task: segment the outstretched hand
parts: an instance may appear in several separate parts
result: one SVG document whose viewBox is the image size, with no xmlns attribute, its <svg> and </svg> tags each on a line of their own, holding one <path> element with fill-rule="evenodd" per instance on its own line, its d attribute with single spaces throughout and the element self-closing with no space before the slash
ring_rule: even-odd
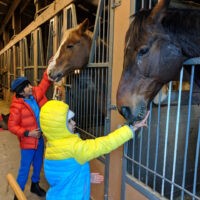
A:
<svg viewBox="0 0 200 200">
<path fill-rule="evenodd" d="M 93 183 L 98 184 L 103 182 L 104 180 L 104 176 L 99 174 L 100 173 L 91 173 L 91 183 Z"/>
<path fill-rule="evenodd" d="M 143 127 L 148 127 L 147 122 L 148 117 L 150 113 L 149 111 L 148 111 L 144 119 L 141 121 L 136 122 L 133 127 L 134 127 L 134 131 L 136 131 L 138 128 Z"/>
</svg>

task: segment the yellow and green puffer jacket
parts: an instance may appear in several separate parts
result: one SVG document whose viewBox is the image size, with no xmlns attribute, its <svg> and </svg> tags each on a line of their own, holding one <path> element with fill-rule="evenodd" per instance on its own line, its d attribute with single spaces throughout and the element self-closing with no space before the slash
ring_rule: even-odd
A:
<svg viewBox="0 0 200 200">
<path fill-rule="evenodd" d="M 40 122 L 43 133 L 47 140 L 45 155 L 45 158 L 52 160 L 60 160 L 68 158 L 74 158 L 78 163 L 82 164 L 92 159 L 108 153 L 120 146 L 133 137 L 132 129 L 128 126 L 124 126 L 105 136 L 94 139 L 83 140 L 76 135 L 70 132 L 67 128 L 66 123 L 67 117 L 67 113 L 69 108 L 68 105 L 60 101 L 52 100 L 46 103 L 42 108 L 40 114 Z"/>
<path fill-rule="evenodd" d="M 101 155 L 109 153 L 113 150 L 120 146 L 133 137 L 133 133 L 130 127 L 126 125 L 114 131 L 106 136 L 103 136 L 95 139 L 91 139 L 83 140 L 76 134 L 70 132 L 66 126 L 67 122 L 68 105 L 63 102 L 55 100 L 49 100 L 42 108 L 40 114 L 40 123 L 42 131 L 47 140 L 46 145 L 44 165 L 44 169 L 46 178 L 50 186 L 46 196 L 46 200 L 57 199 L 59 196 L 59 200 L 65 199 L 72 200 L 88 200 L 90 196 L 90 172 L 89 165 L 88 161 L 98 157 Z"/>
</svg>

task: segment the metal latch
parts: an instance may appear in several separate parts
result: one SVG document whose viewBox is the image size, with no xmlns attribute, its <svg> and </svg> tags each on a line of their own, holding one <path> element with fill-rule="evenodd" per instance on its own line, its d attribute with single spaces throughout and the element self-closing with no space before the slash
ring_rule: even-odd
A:
<svg viewBox="0 0 200 200">
<path fill-rule="evenodd" d="M 117 110 L 117 106 L 115 105 L 110 105 L 110 110 Z"/>
<path fill-rule="evenodd" d="M 112 8 L 114 9 L 115 8 L 121 5 L 121 0 L 113 0 Z"/>
</svg>

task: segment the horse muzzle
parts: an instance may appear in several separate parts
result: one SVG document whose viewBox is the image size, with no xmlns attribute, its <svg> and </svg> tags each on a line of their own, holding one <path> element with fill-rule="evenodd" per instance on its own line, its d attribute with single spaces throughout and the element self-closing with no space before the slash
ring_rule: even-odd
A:
<svg viewBox="0 0 200 200">
<path fill-rule="evenodd" d="M 137 121 L 141 121 L 145 117 L 147 110 L 146 105 L 144 103 L 140 103 L 140 104 L 133 109 L 133 108 L 126 106 L 122 106 L 120 111 L 119 111 L 122 116 L 127 120 L 128 124 L 132 124 Z"/>
<path fill-rule="evenodd" d="M 56 82 L 60 81 L 64 75 L 62 72 L 55 73 L 51 70 L 49 70 L 48 75 L 51 81 L 52 80 Z"/>
</svg>

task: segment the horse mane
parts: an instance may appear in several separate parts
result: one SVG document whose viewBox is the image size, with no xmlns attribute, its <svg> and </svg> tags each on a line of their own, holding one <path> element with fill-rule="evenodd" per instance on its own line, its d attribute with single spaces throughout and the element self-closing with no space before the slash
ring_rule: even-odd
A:
<svg viewBox="0 0 200 200">
<path fill-rule="evenodd" d="M 200 10 L 194 9 L 187 9 L 169 8 L 165 13 L 163 18 L 161 22 L 163 28 L 165 32 L 166 33 L 175 38 L 179 41 L 179 42 L 183 48 L 183 53 L 187 55 L 191 55 L 191 57 L 198 56 L 200 53 L 199 47 L 196 44 L 200 45 Z M 145 31 L 149 31 L 147 29 L 146 20 L 149 15 L 150 15 L 151 11 L 150 9 L 148 10 L 143 9 L 138 12 L 132 16 L 133 20 L 131 24 L 129 29 L 126 34 L 125 41 L 126 44 L 130 42 L 135 45 L 132 45 L 132 49 L 137 49 L 137 47 L 143 39 Z M 193 43 L 186 43 L 189 41 L 193 41 Z M 185 52 L 188 48 L 188 51 L 184 53 Z"/>
</svg>

